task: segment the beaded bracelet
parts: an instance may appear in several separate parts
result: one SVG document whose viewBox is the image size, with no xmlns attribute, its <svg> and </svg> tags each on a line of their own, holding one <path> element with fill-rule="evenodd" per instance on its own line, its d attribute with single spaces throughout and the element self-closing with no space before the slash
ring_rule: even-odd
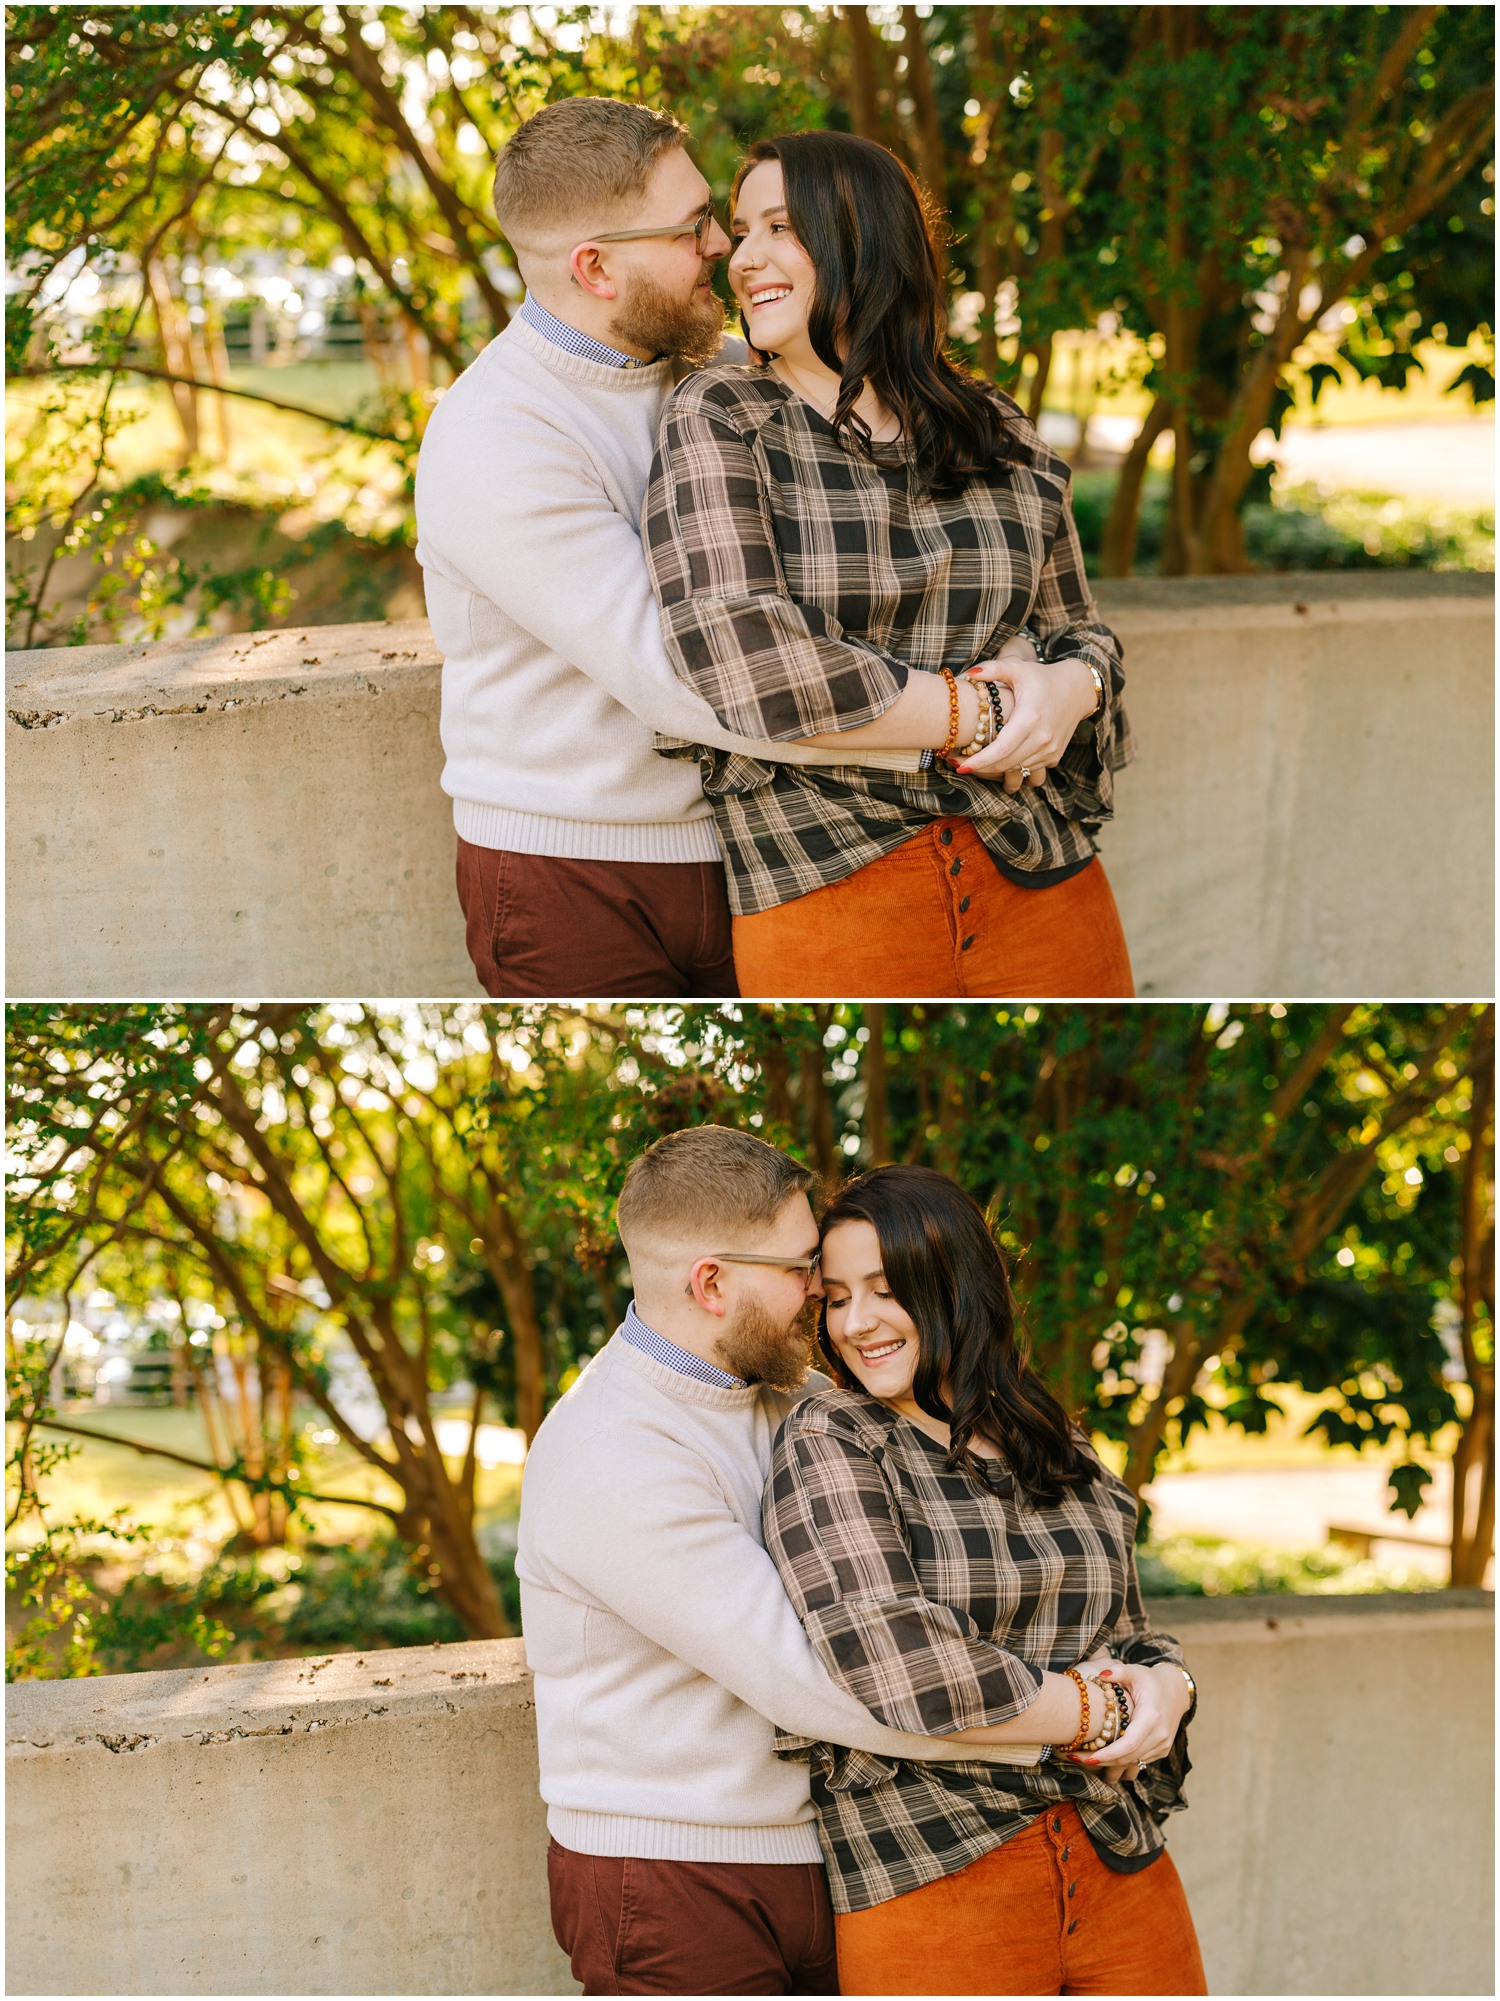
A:
<svg viewBox="0 0 1500 2001">
<path fill-rule="evenodd" d="M 938 753 L 939 757 L 947 757 L 956 745 L 960 728 L 960 704 L 956 678 L 951 670 L 945 668 L 940 670 L 947 687 L 949 707 L 949 723 L 947 733 Z"/>
<path fill-rule="evenodd" d="M 981 697 L 979 704 L 979 713 L 976 734 L 968 743 L 957 748 L 952 755 L 956 758 L 967 759 L 976 755 L 988 745 L 993 735 L 991 706 Z"/>
<path fill-rule="evenodd" d="M 1099 1684 L 1103 1700 L 1104 1716 L 1100 1729 L 1076 1747 L 1081 1753 L 1090 1754 L 1105 1748 L 1113 1740 L 1116 1733 L 1117 1717 L 1110 1700 L 1110 1692 L 1106 1684 Z"/>
<path fill-rule="evenodd" d="M 1123 1734 L 1125 1726 L 1124 1709 L 1119 1689 L 1113 1683 L 1100 1683 L 1105 1705 L 1105 1721 L 1099 1733 L 1078 1748 L 1089 1754 L 1104 1749 L 1115 1742 Z"/>
<path fill-rule="evenodd" d="M 1076 1683 L 1080 1693 L 1081 1709 L 1080 1728 L 1075 1738 L 1068 1743 L 1057 1747 L 1060 1751 L 1069 1752 L 1084 1748 L 1092 1732 L 1092 1704 L 1088 1684 L 1077 1668 L 1071 1667 L 1062 1671 Z M 1102 1686 L 1095 1682 L 1096 1687 Z"/>
</svg>

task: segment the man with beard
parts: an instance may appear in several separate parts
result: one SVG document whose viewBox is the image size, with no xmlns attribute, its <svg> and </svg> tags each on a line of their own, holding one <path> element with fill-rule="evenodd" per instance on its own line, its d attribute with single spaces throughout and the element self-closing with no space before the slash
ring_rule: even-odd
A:
<svg viewBox="0 0 1500 2001">
<path fill-rule="evenodd" d="M 527 1654 L 535 1679 L 541 1791 L 547 1803 L 553 1928 L 587 1994 L 837 1993 L 832 1920 L 805 1764 L 776 1756 L 773 1728 L 891 1758 L 976 1758 L 976 1749 L 888 1730 L 832 1681 L 814 1655 L 761 1539 L 761 1499 L 776 1430 L 809 1377 L 805 1306 L 816 1285 L 818 1233 L 807 1193 L 814 1177 L 790 1158 L 748 1134 L 709 1125 L 669 1134 L 631 1164 L 618 1204 L 618 1225 L 636 1294 L 624 1323 L 544 1421 L 526 1461 L 517 1565 Z"/>
<path fill-rule="evenodd" d="M 457 878 L 471 960 L 491 997 L 735 995 L 720 846 L 695 764 L 657 756 L 652 733 L 789 762 L 892 762 L 886 755 L 753 743 L 726 733 L 706 702 L 678 681 L 664 649 L 637 528 L 662 406 L 676 379 L 720 349 L 723 312 L 710 278 L 728 244 L 677 120 L 637 104 L 574 97 L 542 108 L 498 154 L 495 211 L 529 288 L 520 313 L 443 395 L 423 436 L 416 482 L 418 547 L 433 635 L 444 660 L 441 731 L 458 842 Z"/>
</svg>

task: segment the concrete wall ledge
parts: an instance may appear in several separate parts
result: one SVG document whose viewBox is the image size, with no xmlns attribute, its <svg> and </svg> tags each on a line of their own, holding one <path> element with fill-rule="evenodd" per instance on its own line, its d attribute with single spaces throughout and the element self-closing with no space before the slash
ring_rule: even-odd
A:
<svg viewBox="0 0 1500 2001">
<path fill-rule="evenodd" d="M 266 995 L 475 994 L 452 885 L 453 839 L 437 732 L 440 663 L 425 620 L 16 653 L 7 656 L 8 989 L 13 998 L 141 993 L 205 999 L 242 989 Z M 1099 605 L 1125 643 L 1130 711 L 1143 751 L 1119 783 L 1116 819 L 1101 838 L 1144 995 L 1479 995 L 1493 991 L 1493 576 L 1464 573 L 1327 573 L 1222 579 L 1136 580 L 1099 585 Z M 1427 713 L 1444 717 L 1441 730 L 1413 726 Z M 1421 848 L 1409 831 L 1421 801 Z"/>
<path fill-rule="evenodd" d="M 563 1994 L 577 1991 L 550 1934 L 530 1680 L 518 1640 L 11 1686 L 7 1699 L 8 1991 L 44 1994 Z M 1196 1916 L 1213 1993 L 1437 1995 L 1493 1992 L 1493 1596 L 1478 1591 L 1373 1597 L 1155 1600 L 1152 1623 L 1181 1637 L 1201 1689 L 1186 1812 L 1167 1831 Z"/>
</svg>

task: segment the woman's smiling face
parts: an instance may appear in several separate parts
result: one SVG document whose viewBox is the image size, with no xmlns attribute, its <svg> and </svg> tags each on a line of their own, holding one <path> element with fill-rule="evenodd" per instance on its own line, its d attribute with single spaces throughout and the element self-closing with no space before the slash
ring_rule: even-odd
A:
<svg viewBox="0 0 1500 2001">
<path fill-rule="evenodd" d="M 806 346 L 807 324 L 815 287 L 814 265 L 793 233 L 786 209 L 783 173 L 780 161 L 770 160 L 754 166 L 740 184 L 731 225 L 734 248 L 727 267 L 731 288 L 745 316 L 750 341 L 758 350 L 785 355 Z"/>
<path fill-rule="evenodd" d="M 870 1222 L 852 1219 L 835 1225 L 822 1240 L 821 1277 L 828 1336 L 842 1365 L 871 1395 L 896 1408 L 911 1404 L 912 1385 L 920 1353 L 920 1339 L 914 1323 L 890 1291 L 884 1275 L 878 1233 Z"/>
</svg>

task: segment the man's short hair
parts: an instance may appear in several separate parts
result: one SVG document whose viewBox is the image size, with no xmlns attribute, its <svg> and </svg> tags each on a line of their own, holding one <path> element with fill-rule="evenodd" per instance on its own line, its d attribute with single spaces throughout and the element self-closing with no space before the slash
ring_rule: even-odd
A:
<svg viewBox="0 0 1500 2001">
<path fill-rule="evenodd" d="M 816 1178 L 812 1172 L 777 1149 L 751 1135 L 717 1125 L 686 1128 L 661 1138 L 631 1163 L 617 1205 L 617 1227 L 629 1258 L 650 1243 L 671 1244 L 701 1239 L 703 1252 L 746 1247 L 771 1227 L 790 1199 L 813 1188 Z"/>
<path fill-rule="evenodd" d="M 519 253 L 548 249 L 571 228 L 601 228 L 642 195 L 658 158 L 687 139 L 686 128 L 674 117 L 642 105 L 605 98 L 578 97 L 551 103 L 525 121 L 497 156 L 494 179 L 494 205 L 499 228 Z"/>
</svg>

